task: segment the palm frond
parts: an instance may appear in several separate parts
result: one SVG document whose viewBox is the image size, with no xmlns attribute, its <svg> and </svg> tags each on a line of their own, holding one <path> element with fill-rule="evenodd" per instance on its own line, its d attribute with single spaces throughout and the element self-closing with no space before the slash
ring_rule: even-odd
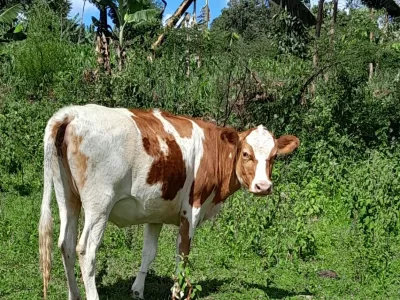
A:
<svg viewBox="0 0 400 300">
<path fill-rule="evenodd" d="M 0 23 L 3 23 L 10 24 L 17 18 L 18 14 L 22 12 L 23 11 L 23 7 L 21 4 L 17 4 L 17 5 L 12 6 L 4 11 L 0 14 Z"/>
<path fill-rule="evenodd" d="M 141 10 L 134 12 L 136 13 L 129 14 L 125 14 L 124 18 L 125 22 L 130 23 L 137 23 L 150 21 L 156 19 L 159 15 L 159 10 L 157 9 L 144 9 L 146 10 Z"/>
</svg>

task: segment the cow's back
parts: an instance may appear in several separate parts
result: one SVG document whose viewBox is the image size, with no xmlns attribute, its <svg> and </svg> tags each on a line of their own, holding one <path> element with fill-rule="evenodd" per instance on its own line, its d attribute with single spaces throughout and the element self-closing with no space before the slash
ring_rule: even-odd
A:
<svg viewBox="0 0 400 300">
<path fill-rule="evenodd" d="M 179 220 L 179 213 L 184 199 L 188 199 L 190 191 L 202 154 L 202 129 L 196 125 L 193 121 L 164 114 L 158 111 L 143 111 L 139 110 L 131 111 L 121 108 L 110 108 L 94 105 L 68 107 L 60 111 L 56 119 L 63 119 L 61 115 L 67 116 L 68 125 L 65 131 L 64 141 L 68 150 L 67 156 L 72 178 L 82 199 L 91 199 L 91 195 L 100 190 L 111 195 L 115 202 L 109 219 L 120 226 L 152 222 L 171 223 L 177 224 Z"/>
</svg>

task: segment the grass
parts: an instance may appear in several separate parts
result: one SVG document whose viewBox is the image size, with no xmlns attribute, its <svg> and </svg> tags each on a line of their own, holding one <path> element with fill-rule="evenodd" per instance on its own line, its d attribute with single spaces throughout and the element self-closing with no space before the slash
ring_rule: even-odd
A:
<svg viewBox="0 0 400 300">
<path fill-rule="evenodd" d="M 332 222 L 326 217 L 322 217 L 315 222 L 313 230 L 316 237 L 318 252 L 313 258 L 306 261 L 292 258 L 280 259 L 275 265 L 268 268 L 264 258 L 253 253 L 241 253 L 230 248 L 221 236 L 219 223 L 224 219 L 218 218 L 215 224 L 210 222 L 197 230 L 191 254 L 192 282 L 202 285 L 201 299 L 370 299 L 395 299 L 400 297 L 400 286 L 396 274 L 388 274 L 386 278 L 372 277 L 363 278 L 357 275 L 362 268 L 362 260 L 358 266 L 353 255 L 357 248 L 349 226 L 344 217 Z M 38 238 L 37 227 L 40 209 L 41 193 L 25 197 L 14 194 L 0 194 L 0 299 L 41 299 L 42 282 L 38 264 Z M 140 260 L 143 238 L 143 226 L 138 226 L 126 229 L 119 229 L 112 224 L 108 225 L 103 243 L 97 255 L 97 285 L 101 299 L 130 299 L 130 289 L 140 265 Z M 145 299 L 168 299 L 175 265 L 175 247 L 177 228 L 165 225 L 160 238 L 159 251 L 148 275 L 145 288 Z M 56 246 L 59 226 L 56 206 L 53 202 L 53 213 L 55 226 L 53 263 L 49 294 L 49 299 L 67 299 L 66 281 L 59 251 Z M 339 274 L 338 279 L 320 277 L 317 273 L 321 270 L 333 270 Z M 391 263 L 400 267 L 400 257 L 392 257 Z M 84 293 L 82 281 L 80 283 L 81 293 Z M 76 270 L 79 277 L 79 268 L 77 263 Z M 225 209 L 235 209 L 233 206 Z"/>
</svg>

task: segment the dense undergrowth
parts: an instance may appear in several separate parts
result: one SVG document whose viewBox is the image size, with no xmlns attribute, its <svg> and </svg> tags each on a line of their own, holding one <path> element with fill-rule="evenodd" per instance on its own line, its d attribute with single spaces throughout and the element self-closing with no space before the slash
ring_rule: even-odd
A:
<svg viewBox="0 0 400 300">
<path fill-rule="evenodd" d="M 47 120 L 59 107 L 72 104 L 96 103 L 114 107 L 159 107 L 174 113 L 191 115 L 242 130 L 262 123 L 277 135 L 289 133 L 297 135 L 301 141 L 301 147 L 290 157 L 278 159 L 273 174 L 275 193 L 267 198 L 254 198 L 245 192 L 240 192 L 228 200 L 217 219 L 199 230 L 191 257 L 194 280 L 204 287 L 200 297 L 207 299 L 233 299 L 280 298 L 310 295 L 320 298 L 394 299 L 400 297 L 400 215 L 400 153 L 399 146 L 400 124 L 400 44 L 396 22 L 381 30 L 372 22 L 367 10 L 357 9 L 349 14 L 339 13 L 337 29 L 331 42 L 328 26 L 323 27 L 321 38 L 315 42 L 313 30 L 293 28 L 297 23 L 276 8 L 244 10 L 259 18 L 243 18 L 253 26 L 234 23 L 236 14 L 244 11 L 233 6 L 224 12 L 208 31 L 184 29 L 170 33 L 166 42 L 151 63 L 147 58 L 151 38 L 147 36 L 128 50 L 126 64 L 122 71 L 116 70 L 117 59 L 112 51 L 113 73 L 95 72 L 98 67 L 92 41 L 88 38 L 78 44 L 60 24 L 58 15 L 39 1 L 27 11 L 26 40 L 0 46 L 0 296 L 9 299 L 40 298 L 41 282 L 37 264 L 37 226 L 42 186 L 43 132 Z M 110 225 L 99 253 L 98 280 L 104 299 L 123 299 L 128 294 L 133 274 L 139 267 L 143 227 L 120 230 Z M 160 252 L 145 289 L 150 300 L 167 298 L 174 265 L 175 228 L 168 228 L 161 240 Z M 56 251 L 50 294 L 53 299 L 66 298 L 65 281 L 60 256 Z M 317 276 L 320 270 L 334 270 L 339 278 L 331 279 Z M 312 61 L 314 45 L 319 49 L 319 67 L 314 67 Z M 374 61 L 375 71 L 373 78 L 368 79 L 368 65 Z M 376 40 L 371 44 L 368 33 L 375 31 Z"/>
</svg>

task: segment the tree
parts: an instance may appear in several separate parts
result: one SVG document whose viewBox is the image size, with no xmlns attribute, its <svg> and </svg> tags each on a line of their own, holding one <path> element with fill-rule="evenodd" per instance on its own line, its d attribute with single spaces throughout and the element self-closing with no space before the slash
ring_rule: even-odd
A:
<svg viewBox="0 0 400 300">
<path fill-rule="evenodd" d="M 0 0 L 0 10 L 5 9 L 7 7 L 13 6 L 18 4 L 23 6 L 32 4 L 32 0 Z"/>
<path fill-rule="evenodd" d="M 160 10 L 153 8 L 149 8 L 149 4 L 144 1 L 133 0 L 129 1 L 119 0 L 108 0 L 105 1 L 110 8 L 110 15 L 116 27 L 115 33 L 117 34 L 118 38 L 119 46 L 123 49 L 125 46 L 124 31 L 128 24 L 131 24 L 132 27 L 138 27 L 157 18 L 160 14 Z"/>
<path fill-rule="evenodd" d="M 270 10 L 265 6 L 259 5 L 258 1 L 247 0 L 235 2 L 230 1 L 227 8 L 223 10 L 220 16 L 213 20 L 211 26 L 211 30 L 218 31 L 235 32 L 242 36 L 245 41 L 249 41 L 257 39 L 264 35 L 265 36 L 270 30 L 271 25 Z"/>
<path fill-rule="evenodd" d="M 319 39 L 320 37 L 322 24 L 323 22 L 323 16 L 324 4 L 324 0 L 319 0 L 318 5 L 318 11 L 316 29 L 316 39 Z M 314 67 L 317 67 L 318 65 L 318 50 L 316 45 L 313 60 Z"/>
<path fill-rule="evenodd" d="M 89 2 L 95 5 L 99 10 L 99 19 L 92 17 L 93 24 L 97 27 L 96 44 L 97 62 L 105 71 L 108 75 L 111 71 L 110 57 L 109 48 L 109 43 L 107 39 L 110 35 L 109 26 L 107 23 L 107 6 L 105 1 L 99 0 L 89 0 Z"/>
<path fill-rule="evenodd" d="M 70 12 L 72 5 L 71 1 L 69 0 L 47 0 L 49 7 L 64 19 L 65 18 L 67 18 L 69 12 Z"/>
<path fill-rule="evenodd" d="M 161 16 L 163 12 L 156 8 L 154 6 L 151 1 L 147 0 L 89 0 L 96 5 L 100 12 L 100 20 L 92 17 L 93 23 L 98 27 L 98 34 L 96 46 L 96 51 L 98 54 L 98 62 L 103 65 L 107 72 L 111 71 L 108 39 L 114 39 L 117 43 L 117 53 L 119 70 L 122 70 L 126 57 L 126 45 L 127 47 L 126 32 L 127 29 L 136 29 L 152 21 L 157 21 L 161 25 Z M 113 29 L 107 24 L 107 10 L 115 26 Z M 162 2 L 166 5 L 165 1 Z"/>
</svg>

